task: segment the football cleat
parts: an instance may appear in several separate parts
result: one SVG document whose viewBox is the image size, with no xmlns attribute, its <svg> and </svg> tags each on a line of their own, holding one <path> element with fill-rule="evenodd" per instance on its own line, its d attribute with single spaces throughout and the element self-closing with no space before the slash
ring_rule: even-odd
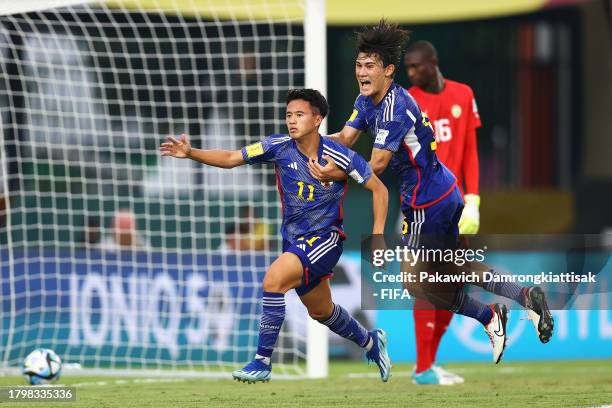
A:
<svg viewBox="0 0 612 408">
<path fill-rule="evenodd" d="M 436 365 L 432 365 L 432 367 L 431 367 L 439 376 L 444 377 L 450 379 L 453 383 L 454 384 L 462 384 L 466 381 L 465 380 L 464 378 L 456 374 L 446 370 L 440 366 Z"/>
<path fill-rule="evenodd" d="M 542 343 L 547 343 L 553 335 L 554 322 L 546 301 L 545 295 L 541 288 L 536 286 L 534 287 L 526 288 L 524 293 L 525 297 L 525 301 L 529 319 L 533 322 L 539 338 Z"/>
<path fill-rule="evenodd" d="M 493 313 L 493 316 L 490 322 L 485 327 L 485 331 L 491 342 L 493 349 L 493 363 L 498 364 L 502 357 L 506 344 L 507 337 L 506 334 L 506 326 L 508 315 L 507 307 L 503 304 L 497 304 L 490 305 Z"/>
<path fill-rule="evenodd" d="M 255 359 L 242 368 L 242 369 L 234 371 L 232 375 L 234 379 L 240 382 L 252 383 L 259 382 L 268 382 L 271 378 L 271 371 L 272 369 L 271 364 L 269 365 L 258 359 Z"/>
<path fill-rule="evenodd" d="M 455 383 L 450 377 L 444 376 L 432 366 L 432 367 L 420 373 L 416 374 L 416 372 L 412 372 L 412 380 L 413 384 L 422 385 L 454 385 Z"/>
<path fill-rule="evenodd" d="M 367 359 L 376 363 L 379 368 L 381 378 L 383 382 L 387 382 L 390 377 L 391 367 L 391 362 L 387 350 L 387 334 L 381 329 L 375 329 L 369 333 L 373 342 L 372 348 L 366 353 Z"/>
</svg>

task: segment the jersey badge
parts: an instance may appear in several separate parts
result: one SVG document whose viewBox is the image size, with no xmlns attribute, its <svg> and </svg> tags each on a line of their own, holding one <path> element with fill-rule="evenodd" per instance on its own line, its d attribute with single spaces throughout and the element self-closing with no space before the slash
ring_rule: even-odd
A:
<svg viewBox="0 0 612 408">
<path fill-rule="evenodd" d="M 384 144 L 389 133 L 389 131 L 384 129 L 379 129 L 376 135 L 375 142 L 375 144 Z"/>
<path fill-rule="evenodd" d="M 458 118 L 460 117 L 462 113 L 462 109 L 461 108 L 458 104 L 454 104 L 451 108 L 451 113 L 453 117 L 457 119 Z"/>
<path fill-rule="evenodd" d="M 246 152 L 248 157 L 250 158 L 258 156 L 263 154 L 263 146 L 261 142 L 260 142 L 253 144 L 246 147 Z"/>
</svg>

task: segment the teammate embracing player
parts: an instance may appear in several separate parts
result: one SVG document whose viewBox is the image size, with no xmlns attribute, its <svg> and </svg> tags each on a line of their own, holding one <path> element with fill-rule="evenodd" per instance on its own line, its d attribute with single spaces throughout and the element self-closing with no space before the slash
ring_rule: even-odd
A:
<svg viewBox="0 0 612 408">
<path fill-rule="evenodd" d="M 417 246 L 422 235 L 446 238 L 450 237 L 453 245 L 458 242 L 459 222 L 465 205 L 455 177 L 436 157 L 437 145 L 432 127 L 427 115 L 423 113 L 412 96 L 403 88 L 394 82 L 394 76 L 405 43 L 408 37 L 408 32 L 382 19 L 375 27 L 366 27 L 358 33 L 356 50 L 355 73 L 360 92 L 355 102 L 352 114 L 341 131 L 330 136 L 346 146 L 352 146 L 362 132 L 367 130 L 373 139 L 373 146 L 370 164 L 376 174 L 381 174 L 389 165 L 400 183 L 401 209 L 405 217 L 403 233 L 405 244 Z M 482 323 L 493 349 L 493 362 L 498 363 L 501 359 L 506 343 L 507 307 L 503 304 L 485 305 L 472 297 L 461 287 L 451 283 L 431 285 L 423 282 L 405 283 L 409 292 L 417 298 L 426 299 L 437 307 L 473 318 Z M 481 276 L 479 286 L 498 295 L 514 300 L 529 310 L 541 341 L 546 343 L 552 335 L 553 323 L 543 292 L 537 287 L 526 288 L 510 282 L 502 282 L 485 284 L 481 274 L 486 271 L 490 271 L 486 265 L 471 263 L 464 268 Z M 333 158 L 329 157 L 325 166 L 315 163 L 309 163 L 310 171 L 321 180 L 341 180 L 346 176 L 335 164 Z M 449 268 L 451 273 L 460 272 L 447 264 L 419 264 L 416 269 L 433 271 L 440 267 Z M 403 264 L 401 271 L 413 270 L 410 266 Z"/>
</svg>

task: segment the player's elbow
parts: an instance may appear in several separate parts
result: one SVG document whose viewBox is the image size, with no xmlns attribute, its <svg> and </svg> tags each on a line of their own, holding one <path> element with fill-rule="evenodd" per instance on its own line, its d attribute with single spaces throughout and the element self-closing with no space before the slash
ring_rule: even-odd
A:
<svg viewBox="0 0 612 408">
<path fill-rule="evenodd" d="M 392 157 L 392 152 L 384 149 L 374 148 L 372 151 L 372 155 L 369 163 L 373 171 L 377 176 L 383 173 L 387 167 Z"/>
<path fill-rule="evenodd" d="M 226 169 L 229 169 L 237 167 L 243 164 L 244 164 L 244 160 L 240 151 L 231 151 L 233 152 L 229 152 L 227 159 L 223 164 L 222 167 Z"/>
<path fill-rule="evenodd" d="M 368 182 L 366 186 L 372 192 L 374 196 L 380 200 L 388 201 L 388 190 L 384 184 L 377 176 L 373 175 Z"/>
<path fill-rule="evenodd" d="M 385 163 L 382 161 L 375 161 L 371 163 L 371 166 L 373 171 L 377 176 L 381 175 L 384 171 L 386 167 L 386 163 Z"/>
<path fill-rule="evenodd" d="M 221 166 L 225 169 L 231 169 L 239 166 L 241 164 L 236 162 L 235 162 L 231 162 L 223 165 Z"/>
</svg>

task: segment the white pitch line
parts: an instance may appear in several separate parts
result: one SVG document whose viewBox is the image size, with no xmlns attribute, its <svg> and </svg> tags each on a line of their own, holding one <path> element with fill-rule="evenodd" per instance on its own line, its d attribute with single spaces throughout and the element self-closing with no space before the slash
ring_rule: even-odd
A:
<svg viewBox="0 0 612 408">
<path fill-rule="evenodd" d="M 160 379 L 138 379 L 126 380 L 104 381 L 86 382 L 71 384 L 67 384 L 64 386 L 73 387 L 78 387 L 101 386 L 116 385 L 139 384 L 164 383 L 176 383 L 185 381 L 185 379 L 158 378 Z"/>
</svg>

